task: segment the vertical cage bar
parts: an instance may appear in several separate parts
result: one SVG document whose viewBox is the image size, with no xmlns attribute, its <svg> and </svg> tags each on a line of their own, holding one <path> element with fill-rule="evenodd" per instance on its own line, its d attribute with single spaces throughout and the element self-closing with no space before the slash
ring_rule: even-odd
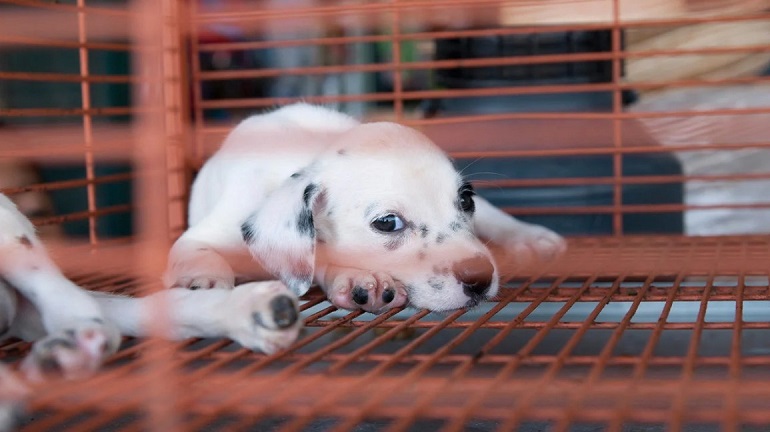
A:
<svg viewBox="0 0 770 432">
<path fill-rule="evenodd" d="M 189 87 L 187 82 L 184 78 L 186 53 L 184 40 L 187 35 L 185 21 L 188 17 L 184 1 L 173 1 L 168 4 L 167 15 L 174 18 L 164 23 L 164 38 L 165 44 L 163 52 L 164 70 L 164 84 L 165 116 L 167 159 L 166 169 L 169 188 L 167 198 L 167 205 L 169 213 L 168 225 L 169 231 L 173 228 L 186 225 L 186 205 L 189 189 L 187 185 L 191 175 L 189 168 L 185 163 L 185 152 L 189 137 L 188 104 L 185 95 Z M 177 196 L 180 192 L 185 199 L 180 203 Z M 177 206 L 178 212 L 171 208 L 172 205 Z M 182 221 L 175 218 L 181 216 Z"/>
<path fill-rule="evenodd" d="M 392 33 L 392 62 L 393 84 L 393 93 L 394 113 L 397 122 L 403 120 L 403 86 L 401 66 L 401 40 L 400 36 L 401 32 L 401 12 L 398 0 L 392 0 L 393 10 L 391 31 Z"/>
<path fill-rule="evenodd" d="M 728 374 L 728 384 L 727 389 L 725 415 L 722 424 L 723 431 L 731 432 L 739 430 L 739 400 L 737 394 L 740 385 L 741 373 L 741 358 L 743 327 L 743 307 L 745 283 L 746 274 L 742 272 L 738 277 L 738 283 L 735 294 L 735 313 L 733 324 L 729 363 Z"/>
<path fill-rule="evenodd" d="M 170 241 L 168 193 L 169 179 L 167 143 L 178 138 L 180 120 L 173 117 L 182 115 L 174 98 L 174 87 L 180 84 L 173 76 L 173 66 L 178 60 L 179 52 L 174 50 L 178 26 L 177 0 L 136 0 L 133 4 L 137 15 L 132 25 L 134 42 L 142 49 L 135 50 L 134 62 L 144 84 L 135 87 L 135 99 L 139 105 L 137 112 L 133 147 L 136 176 L 135 198 L 137 211 L 135 221 L 137 243 L 133 260 L 135 271 L 151 280 L 159 280 L 164 269 Z M 170 366 L 175 348 L 155 337 L 150 337 L 140 359 L 147 368 L 140 378 L 144 381 L 146 425 L 151 431 L 178 431 L 179 376 L 177 371 Z M 147 304 L 146 317 L 152 317 L 145 322 L 152 335 L 165 334 L 169 327 L 167 302 L 160 298 Z M 145 285 L 144 294 L 163 288 L 156 284 Z"/>
<path fill-rule="evenodd" d="M 204 116 L 202 104 L 203 99 L 201 74 L 199 28 L 200 24 L 196 21 L 199 11 L 199 2 L 193 1 L 189 3 L 189 15 L 190 24 L 189 39 L 191 68 L 190 72 L 192 80 L 192 99 L 191 103 L 194 117 L 193 120 L 194 148 L 191 155 L 192 162 L 197 166 L 203 162 L 204 156 Z"/>
<path fill-rule="evenodd" d="M 688 385 L 694 380 L 695 369 L 697 365 L 698 353 L 703 332 L 706 314 L 715 276 L 712 272 L 708 277 L 701 299 L 697 317 L 693 327 L 686 356 L 684 360 L 683 368 L 681 376 L 679 380 L 679 388 L 674 399 L 671 411 L 670 426 L 673 430 L 682 430 L 687 408 L 687 396 L 689 393 Z"/>
<path fill-rule="evenodd" d="M 96 227 L 97 223 L 95 214 L 96 208 L 95 186 L 94 182 L 95 176 L 93 146 L 93 129 L 92 116 L 90 112 L 91 106 L 91 88 L 89 80 L 89 52 L 86 45 L 88 41 L 86 19 L 85 0 L 77 0 L 78 10 L 77 15 L 78 21 L 79 65 L 81 81 L 81 106 L 83 110 L 82 120 L 84 144 L 84 160 L 87 183 L 86 185 L 88 214 L 88 225 L 89 241 L 92 246 L 96 245 L 98 241 Z"/>
<path fill-rule="evenodd" d="M 622 211 L 623 199 L 623 183 L 622 136 L 622 120 L 619 116 L 622 112 L 622 89 L 621 85 L 622 75 L 622 46 L 621 42 L 622 32 L 620 13 L 620 0 L 612 0 L 612 32 L 611 36 L 612 54 L 612 69 L 613 119 L 612 123 L 613 131 L 613 176 L 614 180 L 613 187 L 613 235 L 620 236 L 623 232 L 623 215 Z"/>
</svg>

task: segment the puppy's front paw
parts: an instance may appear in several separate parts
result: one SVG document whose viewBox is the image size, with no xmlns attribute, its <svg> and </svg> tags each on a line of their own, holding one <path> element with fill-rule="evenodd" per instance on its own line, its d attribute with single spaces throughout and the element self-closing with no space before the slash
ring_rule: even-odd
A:
<svg viewBox="0 0 770 432">
<path fill-rule="evenodd" d="M 42 381 L 47 378 L 59 376 L 69 379 L 76 379 L 85 377 L 95 372 L 107 357 L 117 351 L 120 343 L 120 335 L 114 327 L 98 318 L 85 321 L 47 336 L 34 344 L 31 351 L 21 364 L 21 369 L 27 378 L 33 381 Z"/>
<path fill-rule="evenodd" d="M 299 311 L 298 300 L 295 294 L 279 281 L 265 281 L 248 283 L 239 285 L 233 290 L 229 300 L 228 310 L 224 311 L 229 330 L 229 337 L 243 346 L 253 350 L 271 354 L 286 348 L 296 340 L 302 327 L 302 322 Z"/>
<path fill-rule="evenodd" d="M 169 268 L 164 276 L 165 285 L 170 288 L 207 289 L 215 288 L 226 289 L 230 289 L 234 287 L 235 279 L 233 271 L 229 264 L 220 255 L 213 253 L 200 253 L 187 257 L 182 260 L 175 260 L 170 264 Z"/>
<path fill-rule="evenodd" d="M 326 283 L 324 288 L 330 302 L 339 308 L 350 310 L 360 309 L 377 314 L 384 312 L 390 309 L 407 305 L 407 293 L 403 285 L 395 280 L 388 274 L 357 269 L 336 267 L 338 268 L 330 268 L 327 272 L 327 280 L 331 283 Z"/>
</svg>

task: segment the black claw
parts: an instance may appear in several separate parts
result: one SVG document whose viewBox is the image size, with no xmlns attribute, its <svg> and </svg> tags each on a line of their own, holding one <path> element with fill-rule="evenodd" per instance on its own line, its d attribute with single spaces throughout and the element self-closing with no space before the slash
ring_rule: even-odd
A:
<svg viewBox="0 0 770 432">
<path fill-rule="evenodd" d="M 194 284 L 196 285 L 192 285 L 188 288 L 191 290 L 197 290 L 201 288 L 200 285 Z"/>
<path fill-rule="evenodd" d="M 286 328 L 295 324 L 298 319 L 298 315 L 297 308 L 293 300 L 289 297 L 285 295 L 281 295 L 274 298 L 270 301 L 270 308 L 273 314 L 273 320 L 278 328 Z"/>
<path fill-rule="evenodd" d="M 360 305 L 365 305 L 368 301 L 368 293 L 363 287 L 359 286 L 355 286 L 352 291 L 352 297 L 354 302 Z"/>
<path fill-rule="evenodd" d="M 385 303 L 389 303 L 393 301 L 395 297 L 395 290 L 392 288 L 388 288 L 383 291 L 382 295 L 382 299 Z"/>
</svg>

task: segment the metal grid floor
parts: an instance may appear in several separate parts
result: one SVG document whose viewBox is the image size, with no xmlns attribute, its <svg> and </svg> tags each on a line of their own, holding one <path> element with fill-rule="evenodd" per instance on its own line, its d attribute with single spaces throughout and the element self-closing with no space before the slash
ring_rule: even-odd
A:
<svg viewBox="0 0 770 432">
<path fill-rule="evenodd" d="M 745 430 L 770 425 L 770 288 L 767 265 L 770 240 L 756 238 L 631 238 L 573 240 L 567 258 L 534 276 L 510 281 L 495 301 L 473 311 L 441 315 L 420 311 L 395 310 L 379 316 L 358 312 L 346 313 L 329 306 L 318 292 L 311 293 L 302 307 L 308 330 L 289 350 L 270 356 L 253 353 L 227 341 L 193 340 L 180 343 L 127 340 L 102 373 L 86 381 L 56 383 L 35 394 L 26 430 L 144 430 L 148 423 L 173 425 L 180 430 L 512 430 Z M 129 277 L 82 276 L 78 281 L 92 288 L 131 291 L 142 283 Z M 8 358 L 20 357 L 27 344 L 9 343 L 1 351 Z"/>
</svg>

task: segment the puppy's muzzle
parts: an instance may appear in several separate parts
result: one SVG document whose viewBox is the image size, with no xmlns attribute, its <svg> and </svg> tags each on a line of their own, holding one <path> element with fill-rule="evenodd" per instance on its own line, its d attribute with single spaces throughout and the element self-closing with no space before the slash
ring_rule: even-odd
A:
<svg viewBox="0 0 770 432">
<path fill-rule="evenodd" d="M 479 256 L 468 259 L 458 262 L 453 265 L 453 272 L 457 280 L 461 283 L 464 293 L 469 297 L 475 300 L 481 299 L 488 291 L 492 282 L 495 270 L 490 260 L 485 257 Z"/>
</svg>

